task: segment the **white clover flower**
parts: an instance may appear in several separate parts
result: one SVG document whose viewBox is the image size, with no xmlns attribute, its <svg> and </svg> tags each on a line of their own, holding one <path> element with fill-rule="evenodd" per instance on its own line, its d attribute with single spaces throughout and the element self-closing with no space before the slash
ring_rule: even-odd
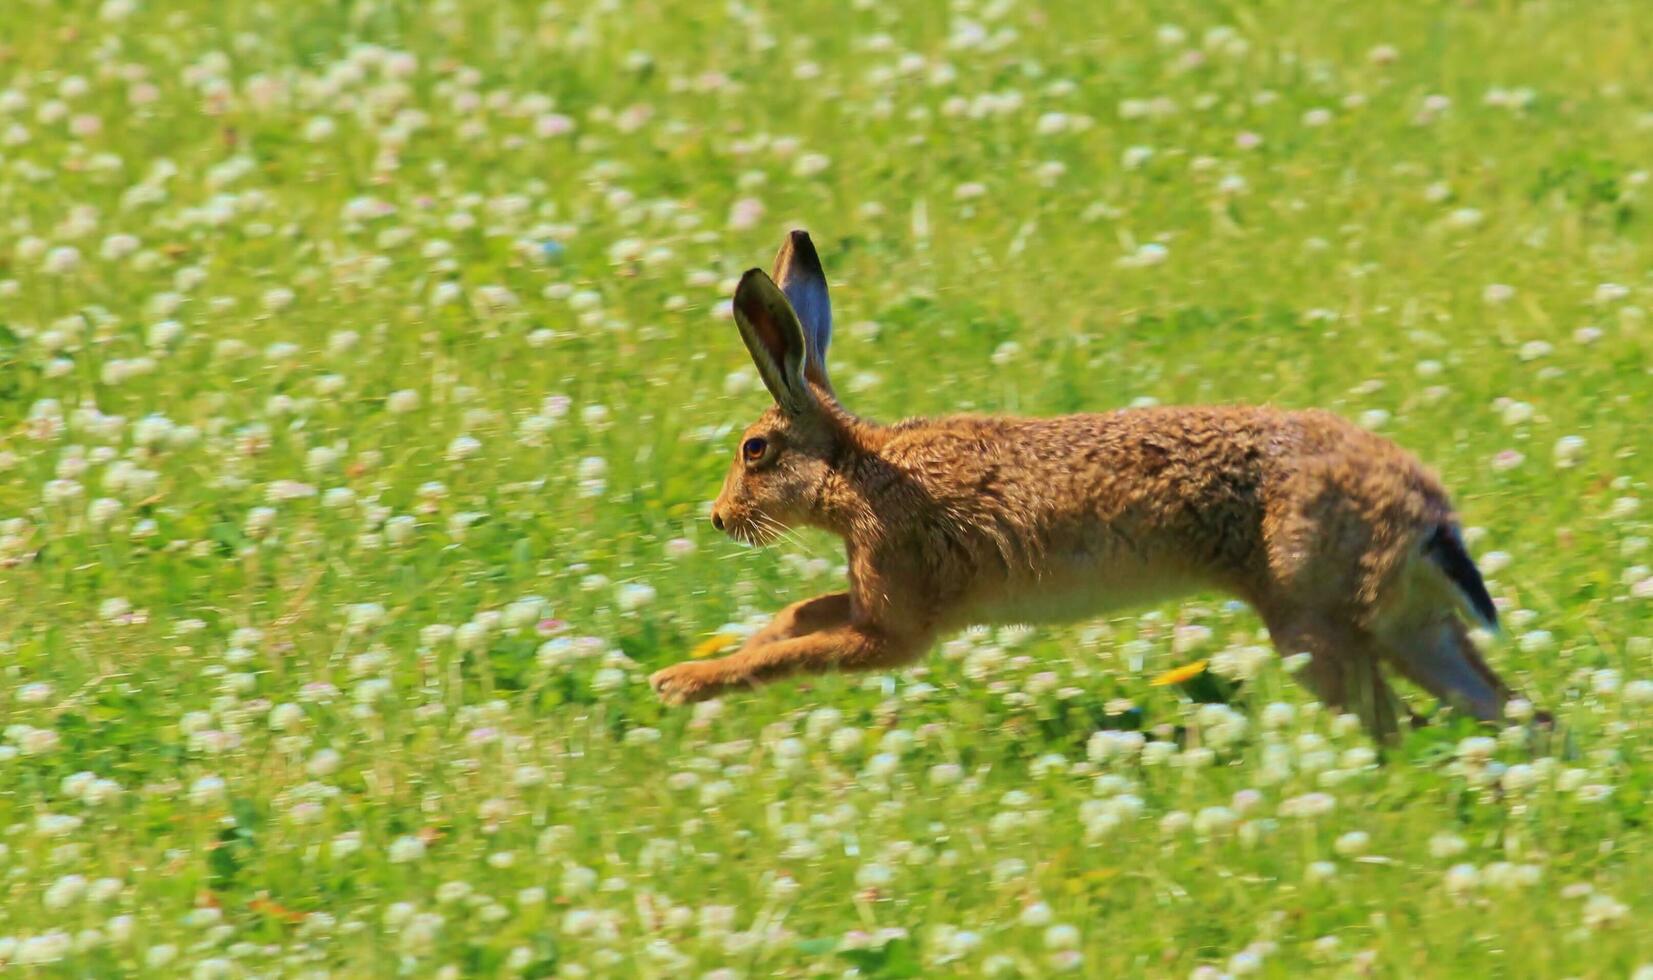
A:
<svg viewBox="0 0 1653 980">
<path fill-rule="evenodd" d="M 932 766 L 929 770 L 927 776 L 930 783 L 935 786 L 946 786 L 958 784 L 963 777 L 963 771 L 960 766 L 950 763 L 941 763 Z"/>
<path fill-rule="evenodd" d="M 38 681 L 27 683 L 18 688 L 14 696 L 17 701 L 24 704 L 43 704 L 51 698 L 54 690 L 52 684 L 45 682 Z"/>
<path fill-rule="evenodd" d="M 192 803 L 198 806 L 209 805 L 222 799 L 225 793 L 226 785 L 223 779 L 215 775 L 207 775 L 199 778 L 192 783 L 189 789 L 189 798 Z"/>
<path fill-rule="evenodd" d="M 1071 120 L 1067 113 L 1060 112 L 1047 112 L 1038 117 L 1035 126 L 1035 132 L 1040 135 L 1056 135 L 1067 131 L 1071 125 Z"/>
<path fill-rule="evenodd" d="M 397 838 L 392 842 L 387 851 L 387 859 L 392 863 L 409 863 L 419 861 L 425 856 L 426 846 L 423 840 L 416 836 L 404 835 Z"/>
<path fill-rule="evenodd" d="M 64 909 L 80 900 L 86 893 L 87 883 L 83 875 L 71 874 L 59 878 L 46 890 L 42 897 L 43 903 L 47 909 L 56 911 Z"/>
<path fill-rule="evenodd" d="M 569 865 L 565 869 L 561 879 L 561 891 L 567 895 L 581 895 L 589 892 L 596 886 L 598 878 L 597 872 L 589 868 L 577 865 Z"/>
<path fill-rule="evenodd" d="M 91 522 L 92 527 L 103 527 L 121 515 L 122 507 L 121 501 L 107 497 L 99 497 L 86 506 L 86 521 Z"/>
<path fill-rule="evenodd" d="M 447 447 L 445 458 L 451 462 L 462 461 L 474 457 L 480 452 L 482 445 L 480 441 L 470 435 L 460 435 L 452 440 Z"/>
<path fill-rule="evenodd" d="M 1430 838 L 1429 849 L 1431 856 L 1441 860 L 1457 856 L 1467 850 L 1468 844 L 1459 836 L 1446 833 L 1437 833 Z"/>
<path fill-rule="evenodd" d="M 1084 752 L 1092 762 L 1107 762 L 1112 759 L 1128 759 L 1139 753 L 1147 743 L 1147 739 L 1139 732 L 1123 732 L 1105 729 L 1091 736 L 1084 746 Z"/>
<path fill-rule="evenodd" d="M 1296 709 L 1291 704 L 1280 702 L 1274 702 L 1265 706 L 1261 715 L 1261 724 L 1265 729 L 1274 730 L 1287 728 L 1295 721 Z"/>
<path fill-rule="evenodd" d="M 1602 892 L 1590 895 L 1585 903 L 1582 916 L 1585 926 L 1592 929 L 1603 929 L 1615 926 L 1629 919 L 1631 910 L 1629 906 Z"/>
<path fill-rule="evenodd" d="M 1483 881 L 1489 887 L 1505 891 L 1511 891 L 1534 887 L 1543 880 L 1543 868 L 1537 865 L 1531 864 L 1504 862 L 1496 862 L 1483 868 Z"/>
<path fill-rule="evenodd" d="M 592 689 L 598 693 L 611 693 L 620 689 L 627 683 L 627 676 L 625 672 L 617 668 L 604 668 L 595 672 L 591 681 Z"/>
<path fill-rule="evenodd" d="M 112 877 L 102 877 L 91 882 L 87 891 L 87 900 L 95 904 L 101 904 L 112 900 L 117 897 L 124 888 L 124 884 L 120 879 Z"/>
<path fill-rule="evenodd" d="M 1149 242 L 1142 244 L 1131 254 L 1117 260 L 1116 264 L 1123 268 L 1144 268 L 1159 265 L 1168 259 L 1170 250 L 1164 245 L 1157 242 Z"/>
<path fill-rule="evenodd" d="M 428 954 L 433 948 L 440 932 L 446 921 L 444 917 L 435 913 L 421 912 L 413 915 L 402 928 L 399 940 L 399 948 L 404 955 L 417 956 Z"/>
<path fill-rule="evenodd" d="M 1018 917 L 1018 922 L 1025 927 L 1038 928 L 1049 926 L 1052 922 L 1054 915 L 1049 905 L 1042 901 L 1038 901 L 1025 906 Z"/>
<path fill-rule="evenodd" d="M 1594 291 L 1594 301 L 1599 304 L 1606 305 L 1627 298 L 1630 294 L 1630 289 L 1623 285 L 1609 282 L 1599 284 Z"/>
<path fill-rule="evenodd" d="M 1336 853 L 1345 856 L 1354 856 L 1365 853 L 1370 848 L 1370 836 L 1362 831 L 1350 831 L 1339 836 L 1334 843 L 1333 848 Z"/>
<path fill-rule="evenodd" d="M 61 781 L 60 786 L 62 793 L 67 796 L 77 798 L 82 797 L 86 791 L 96 779 L 95 774 L 88 771 L 81 771 L 66 777 Z"/>
<path fill-rule="evenodd" d="M 815 153 L 808 153 L 800 156 L 794 161 L 792 171 L 795 176 L 806 178 L 817 176 L 829 168 L 831 164 L 831 158 L 823 154 Z"/>
<path fill-rule="evenodd" d="M 1159 828 L 1162 834 L 1173 836 L 1180 834 L 1193 826 L 1193 817 L 1185 811 L 1179 810 L 1172 810 L 1162 816 L 1159 823 Z"/>
<path fill-rule="evenodd" d="M 1596 783 L 1588 783 L 1577 787 L 1574 793 L 1575 799 L 1585 803 L 1601 803 L 1606 801 L 1614 795 L 1614 786 Z"/>
<path fill-rule="evenodd" d="M 604 458 L 596 456 L 588 456 L 581 459 L 577 465 L 576 472 L 578 479 L 584 481 L 601 479 L 607 474 L 608 464 Z"/>
<path fill-rule="evenodd" d="M 42 263 L 43 272 L 53 275 L 67 275 L 78 269 L 81 263 L 81 255 L 78 249 L 71 246 L 59 246 L 52 249 L 46 253 Z"/>
<path fill-rule="evenodd" d="M 1575 465 L 1587 446 L 1587 442 L 1582 436 L 1568 435 L 1557 440 L 1553 450 L 1553 456 L 1555 465 L 1560 468 L 1571 468 Z"/>
<path fill-rule="evenodd" d="M 17 739 L 19 751 L 26 756 L 42 755 L 56 750 L 60 745 L 60 737 L 55 730 L 23 726 L 23 730 Z"/>
<path fill-rule="evenodd" d="M 1238 823 L 1238 815 L 1227 806 L 1206 806 L 1195 814 L 1192 825 L 1196 833 L 1203 835 L 1221 834 L 1230 830 Z"/>
<path fill-rule="evenodd" d="M 359 831 L 349 831 L 335 836 L 329 846 L 329 854 L 336 859 L 343 859 L 359 852 L 362 847 L 362 837 Z"/>
<path fill-rule="evenodd" d="M 848 755 L 859 750 L 864 740 L 865 734 L 862 729 L 854 727 L 841 727 L 832 732 L 828 740 L 829 750 L 836 755 Z"/>
<path fill-rule="evenodd" d="M 302 707 L 294 703 L 286 702 L 277 705 L 270 710 L 268 721 L 270 728 L 275 731 L 291 731 L 302 725 L 305 716 Z"/>
<path fill-rule="evenodd" d="M 1313 818 L 1330 813 L 1336 806 L 1336 798 L 1322 792 L 1312 792 L 1282 801 L 1279 807 L 1279 813 L 1283 816 L 1306 818 Z"/>
<path fill-rule="evenodd" d="M 1484 762 L 1490 759 L 1496 750 L 1497 744 L 1495 739 L 1484 736 L 1470 736 L 1460 741 L 1456 748 L 1456 754 L 1459 759 L 1474 763 Z"/>
<path fill-rule="evenodd" d="M 387 612 L 382 604 L 373 602 L 351 604 L 346 610 L 347 626 L 354 630 L 369 630 L 384 625 L 388 619 Z"/>
<path fill-rule="evenodd" d="M 886 888 L 894 881 L 894 873 L 889 867 L 875 862 L 860 865 L 856 873 L 855 878 L 857 886 L 863 888 Z"/>
<path fill-rule="evenodd" d="M 1170 761 L 1177 753 L 1179 749 L 1176 743 L 1168 741 L 1152 741 L 1142 746 L 1141 752 L 1142 764 L 1150 766 L 1164 764 Z"/>
<path fill-rule="evenodd" d="M 1532 630 L 1521 634 L 1517 640 L 1517 645 L 1522 651 L 1531 653 L 1540 652 L 1550 649 L 1554 644 L 1553 634 L 1546 630 Z"/>
<path fill-rule="evenodd" d="M 617 603 L 622 611 L 629 613 L 635 612 L 653 603 L 657 597 L 657 593 L 654 587 L 645 583 L 627 583 L 620 586 L 617 592 Z"/>
</svg>

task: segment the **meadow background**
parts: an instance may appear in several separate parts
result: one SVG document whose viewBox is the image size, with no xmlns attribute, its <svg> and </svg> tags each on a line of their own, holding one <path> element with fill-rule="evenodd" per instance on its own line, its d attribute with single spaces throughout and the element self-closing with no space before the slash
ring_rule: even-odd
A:
<svg viewBox="0 0 1653 980">
<path fill-rule="evenodd" d="M 1650 976 L 1653 686 L 1648 481 L 1653 24 L 1636 2 L 1119 2 L 278 2 L 5 0 L 0 55 L 0 964 L 72 976 L 1087 976 Z M 1507 625 L 1488 657 L 1568 734 L 1536 746 L 1524 730 L 1432 725 L 1380 759 L 1364 735 L 1305 701 L 1244 609 L 1211 596 L 1065 629 L 974 631 L 895 676 L 826 678 L 668 711 L 647 690 L 651 669 L 723 646 L 791 599 L 836 587 L 842 556 L 824 536 L 744 551 L 705 520 L 740 428 L 767 404 L 726 310 L 733 282 L 797 225 L 813 231 L 838 307 L 833 373 L 850 408 L 880 420 L 961 409 L 1048 413 L 1199 400 L 1330 407 L 1411 447 L 1451 485 Z M 1201 660 L 1208 671 L 1182 684 L 1153 681 Z"/>
</svg>

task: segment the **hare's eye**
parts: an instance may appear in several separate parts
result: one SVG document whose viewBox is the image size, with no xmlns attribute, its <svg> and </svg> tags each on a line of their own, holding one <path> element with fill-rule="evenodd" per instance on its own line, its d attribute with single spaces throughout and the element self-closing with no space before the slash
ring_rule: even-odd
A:
<svg viewBox="0 0 1653 980">
<path fill-rule="evenodd" d="M 759 437 L 754 437 L 746 440 L 742 446 L 742 454 L 744 459 L 749 462 L 753 462 L 762 458 L 768 447 L 767 441 Z"/>
</svg>

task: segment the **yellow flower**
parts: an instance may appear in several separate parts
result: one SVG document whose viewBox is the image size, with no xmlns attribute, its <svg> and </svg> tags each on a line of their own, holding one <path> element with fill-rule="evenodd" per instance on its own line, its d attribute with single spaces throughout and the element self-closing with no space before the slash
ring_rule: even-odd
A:
<svg viewBox="0 0 1653 980">
<path fill-rule="evenodd" d="M 1168 686 L 1192 679 L 1205 671 L 1209 660 L 1202 659 L 1162 673 L 1150 681 L 1150 686 Z"/>
<path fill-rule="evenodd" d="M 691 650 L 691 657 L 697 659 L 711 657 L 737 644 L 741 639 L 737 636 L 725 633 L 715 634 L 699 643 Z"/>
</svg>

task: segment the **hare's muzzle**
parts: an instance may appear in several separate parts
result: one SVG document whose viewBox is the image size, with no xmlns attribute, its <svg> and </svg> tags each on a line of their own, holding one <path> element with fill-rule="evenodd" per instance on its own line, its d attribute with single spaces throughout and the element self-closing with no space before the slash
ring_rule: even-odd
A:
<svg viewBox="0 0 1653 980">
<path fill-rule="evenodd" d="M 725 523 L 723 517 L 718 511 L 714 509 L 711 516 L 711 522 L 716 530 L 721 531 L 725 530 Z"/>
</svg>

